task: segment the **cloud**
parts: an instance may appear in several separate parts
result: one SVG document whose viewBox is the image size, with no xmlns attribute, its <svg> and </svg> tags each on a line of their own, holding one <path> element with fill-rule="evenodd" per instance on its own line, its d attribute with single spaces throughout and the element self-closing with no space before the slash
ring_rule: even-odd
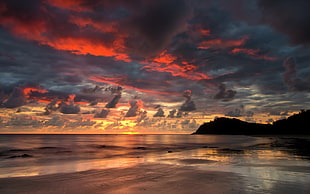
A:
<svg viewBox="0 0 310 194">
<path fill-rule="evenodd" d="M 76 114 L 80 112 L 80 108 L 79 106 L 74 104 L 75 103 L 70 102 L 70 104 L 67 104 L 63 102 L 60 105 L 59 103 L 60 111 L 61 113 L 66 114 Z"/>
<path fill-rule="evenodd" d="M 111 87 L 110 90 L 113 95 L 114 93 L 114 95 L 113 99 L 109 102 L 107 103 L 105 107 L 108 108 L 115 108 L 116 106 L 116 105 L 120 99 L 121 97 L 122 87 L 118 87 L 120 86 L 116 87 Z"/>
<path fill-rule="evenodd" d="M 162 108 L 158 108 L 157 112 L 152 116 L 154 117 L 165 117 L 165 114 Z"/>
<path fill-rule="evenodd" d="M 147 120 L 147 111 L 141 111 L 139 114 L 139 116 L 136 121 L 138 122 L 136 123 L 139 123 L 145 121 L 146 118 Z"/>
<path fill-rule="evenodd" d="M 175 114 L 177 111 L 178 110 L 174 109 L 170 111 L 169 110 L 169 115 L 166 117 L 171 118 L 175 118 Z"/>
<path fill-rule="evenodd" d="M 309 26 L 310 20 L 310 13 L 308 8 L 310 7 L 310 2 L 307 0 L 298 0 L 294 1 L 288 0 L 275 1 L 263 0 L 259 0 L 258 4 L 261 9 L 263 21 L 264 23 L 268 24 L 280 32 L 284 33 L 284 34 L 288 35 L 292 43 L 296 44 L 309 45 L 310 41 L 310 36 L 309 38 L 310 30 Z"/>
<path fill-rule="evenodd" d="M 153 94 L 168 95 L 179 95 L 179 93 L 173 92 L 158 91 L 156 90 L 142 89 L 147 87 L 147 83 L 148 84 L 152 82 L 152 80 L 143 80 L 145 81 L 139 80 L 129 80 L 121 78 L 115 77 L 117 78 L 112 78 L 101 76 L 93 76 L 95 77 L 90 77 L 89 80 L 97 82 L 107 83 L 110 84 L 120 86 L 125 89 L 138 91 L 141 92 Z M 131 83 L 134 85 L 138 84 L 144 88 L 137 87 L 130 85 L 127 84 Z M 146 83 L 146 85 L 141 85 L 141 81 L 142 82 Z M 154 87 L 156 87 L 155 85 Z M 157 86 L 158 88 L 158 85 Z"/>
<path fill-rule="evenodd" d="M 137 94 L 143 100 L 145 108 L 152 107 L 156 104 L 164 104 L 166 108 L 158 109 L 151 119 L 162 120 L 154 117 L 184 117 L 187 112 L 197 109 L 195 114 L 223 114 L 232 110 L 231 115 L 239 115 L 232 107 L 238 107 L 243 117 L 254 115 L 237 106 L 242 102 L 248 107 L 257 107 L 250 110 L 270 112 L 270 108 L 280 112 L 286 106 L 292 111 L 297 108 L 307 106 L 309 99 L 308 91 L 309 71 L 309 51 L 306 47 L 289 45 L 287 34 L 293 43 L 305 45 L 308 38 L 299 35 L 304 33 L 298 31 L 306 19 L 300 19 L 291 26 L 292 21 L 279 21 L 283 19 L 306 16 L 303 8 L 300 13 L 294 14 L 303 1 L 291 2 L 284 0 L 282 5 L 278 2 L 268 2 L 263 0 L 230 2 L 226 0 L 212 1 L 152 0 L 116 0 L 112 1 L 92 0 L 72 0 L 68 1 L 56 0 L 31 0 L 27 1 L 7 0 L 0 0 L 0 82 L 5 88 L 0 96 L 3 109 L 14 87 L 37 83 L 43 86 L 27 91 L 24 100 L 30 110 L 46 109 L 46 118 L 59 114 L 58 102 L 55 104 L 54 100 L 65 101 L 68 94 L 77 94 L 73 105 L 67 104 L 71 110 L 77 104 L 83 112 L 100 115 L 103 109 L 111 111 L 109 120 L 125 116 L 121 104 Z M 281 61 L 288 56 L 296 57 L 295 65 L 284 64 L 281 67 Z M 195 99 L 188 93 L 184 95 L 185 100 L 178 105 L 182 92 L 189 88 L 194 95 Z M 121 92 L 110 92 L 110 86 L 122 88 Z M 22 104 L 22 98 L 13 100 L 14 107 Z M 259 23 L 260 13 L 265 13 L 265 22 Z M 132 110 L 139 119 L 141 111 Z M 77 117 L 78 115 L 60 115 L 64 117 Z M 280 26 L 287 22 L 286 29 Z M 292 9 L 287 11 L 288 5 L 292 5 Z M 273 17 L 277 14 L 284 17 Z M 146 124 L 145 120 L 139 124 Z M 283 15 L 285 10 L 288 16 Z"/>
<path fill-rule="evenodd" d="M 182 118 L 184 116 L 183 112 L 179 110 L 176 115 L 176 118 Z"/>
<path fill-rule="evenodd" d="M 105 109 L 102 109 L 101 112 L 95 114 L 94 117 L 95 118 L 106 118 L 109 113 L 109 110 Z"/>
<path fill-rule="evenodd" d="M 246 111 L 244 114 L 244 116 L 249 117 L 253 117 L 254 116 L 254 112 L 252 111 Z"/>
<path fill-rule="evenodd" d="M 294 58 L 292 57 L 288 57 L 290 58 L 285 59 L 283 63 L 284 69 L 285 67 L 285 71 L 283 74 L 283 80 L 284 82 L 289 88 L 290 89 L 294 91 L 310 91 L 310 87 L 308 83 L 309 82 L 302 79 L 297 76 L 296 63 Z"/>
<path fill-rule="evenodd" d="M 196 80 L 211 79 L 211 77 L 203 73 L 199 72 L 197 72 L 198 67 L 186 61 L 180 61 L 177 57 L 170 54 L 169 54 L 166 49 L 165 51 L 161 52 L 158 57 L 153 58 L 148 64 L 144 65 L 141 69 L 145 70 L 146 71 L 152 71 L 165 72 L 169 73 L 173 76 L 185 78 L 191 80 Z"/>
<path fill-rule="evenodd" d="M 127 40 L 127 46 L 134 52 L 138 53 L 143 56 L 151 56 L 158 53 L 164 49 L 172 40 L 173 36 L 186 30 L 186 23 L 189 18 L 191 12 L 191 8 L 186 1 L 170 0 L 171 1 L 160 0 L 155 2 L 153 1 L 146 1 L 140 2 L 143 7 L 138 6 L 134 9 L 135 13 L 133 17 L 129 18 L 127 24 L 123 24 L 126 26 L 126 30 L 131 34 Z M 138 39 L 139 41 L 135 41 Z"/>
<path fill-rule="evenodd" d="M 243 36 L 241 39 L 237 40 L 233 40 L 217 39 L 212 39 L 205 41 L 201 42 L 199 47 L 197 48 L 201 49 L 205 49 L 214 48 L 214 49 L 221 48 L 223 49 L 224 48 L 238 47 L 244 45 L 248 39 L 248 37 L 247 36 Z"/>
<path fill-rule="evenodd" d="M 275 60 L 278 58 L 274 57 L 271 57 L 265 54 L 261 53 L 261 50 L 259 49 L 255 49 L 239 48 L 235 48 L 231 50 L 231 53 L 235 54 L 242 53 L 254 58 L 255 59 L 271 60 Z"/>
<path fill-rule="evenodd" d="M 59 109 L 61 107 L 57 106 L 58 100 L 56 99 L 52 101 L 46 105 L 44 114 L 47 115 L 48 115 L 53 111 L 55 111 Z"/>
<path fill-rule="evenodd" d="M 81 92 L 84 93 L 88 94 L 99 93 L 105 88 L 103 87 L 101 87 L 97 85 L 93 88 L 85 88 L 81 89 Z"/>
<path fill-rule="evenodd" d="M 25 99 L 23 91 L 21 88 L 15 87 L 12 92 L 8 97 L 8 98 L 3 100 L 1 103 L 3 107 L 8 108 L 14 108 L 22 106 L 25 104 L 26 104 L 26 97 Z"/>
<path fill-rule="evenodd" d="M 6 9 L 1 10 L 2 19 L 1 20 L 2 25 L 9 29 L 12 33 L 54 48 L 58 50 L 63 50 L 72 52 L 72 53 L 81 55 L 90 54 L 97 56 L 103 56 L 114 57 L 119 60 L 129 61 L 128 56 L 123 51 L 123 44 L 124 40 L 122 35 L 116 36 L 107 29 L 98 27 L 94 24 L 92 20 L 89 21 L 89 25 L 94 27 L 97 31 L 92 31 L 76 22 L 69 13 L 73 10 L 64 11 L 58 7 L 53 7 L 47 2 L 44 3 L 40 1 L 32 0 L 27 4 L 14 1 L 4 1 L 3 3 Z M 79 32 L 78 35 L 74 33 L 72 34 L 73 31 Z"/>
<path fill-rule="evenodd" d="M 185 90 L 183 94 L 183 95 L 186 99 L 186 100 L 182 105 L 180 108 L 180 111 L 192 111 L 196 110 L 196 106 L 193 100 L 191 100 L 191 90 Z"/>
<path fill-rule="evenodd" d="M 2 25 L 15 34 L 54 48 L 58 50 L 68 51 L 75 54 L 82 55 L 90 54 L 96 56 L 101 56 L 112 57 L 116 60 L 127 61 L 132 61 L 127 53 L 143 56 L 153 55 L 159 52 L 169 44 L 174 36 L 186 29 L 186 23 L 190 16 L 191 10 L 185 1 L 179 1 L 173 0 L 169 1 L 161 0 L 155 2 L 151 1 L 132 1 L 129 3 L 125 1 L 117 1 L 113 3 L 108 3 L 105 1 L 92 1 L 92 3 L 83 0 L 79 1 L 62 2 L 58 1 L 45 1 L 31 0 L 27 3 L 14 1 L 6 1 L 2 0 L 1 3 L 4 8 L 0 10 Z"/>
<path fill-rule="evenodd" d="M 142 101 L 138 100 L 131 100 L 129 103 L 130 107 L 128 111 L 125 115 L 125 117 L 133 117 L 137 116 L 140 110 L 141 104 L 142 106 Z"/>
<path fill-rule="evenodd" d="M 61 127 L 65 125 L 65 120 L 62 120 L 59 116 L 55 116 L 51 118 L 44 123 L 44 125 L 49 126 L 56 126 Z"/>
<path fill-rule="evenodd" d="M 43 122 L 30 116 L 20 115 L 16 116 L 9 117 L 11 118 L 5 122 L 1 122 L 0 120 L 0 125 L 6 127 L 10 127 L 14 126 L 21 127 L 21 126 L 26 128 L 28 127 L 37 129 L 38 128 L 42 127 Z"/>
<path fill-rule="evenodd" d="M 229 90 L 231 89 L 227 90 L 226 87 L 226 85 L 222 83 L 221 82 L 218 86 L 219 91 L 217 92 L 219 93 L 215 94 L 214 99 L 220 99 L 224 101 L 228 101 L 233 99 L 237 92 L 233 90 Z"/>
<path fill-rule="evenodd" d="M 288 116 L 288 111 L 271 111 L 269 114 L 269 115 L 276 116 Z"/>
<path fill-rule="evenodd" d="M 225 114 L 225 116 L 236 117 L 241 117 L 242 116 L 241 111 L 241 110 L 236 108 L 236 109 L 230 111 Z"/>
<path fill-rule="evenodd" d="M 240 105 L 239 108 L 236 108 L 225 113 L 225 116 L 234 117 L 247 117 L 248 120 L 250 118 L 248 117 L 252 117 L 254 116 L 254 112 L 249 110 L 246 110 L 244 106 L 245 105 Z"/>
</svg>

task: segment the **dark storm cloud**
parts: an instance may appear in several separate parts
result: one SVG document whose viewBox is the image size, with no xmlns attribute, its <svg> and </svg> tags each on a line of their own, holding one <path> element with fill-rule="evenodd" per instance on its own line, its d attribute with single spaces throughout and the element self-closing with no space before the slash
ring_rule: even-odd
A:
<svg viewBox="0 0 310 194">
<path fill-rule="evenodd" d="M 101 92 L 104 88 L 105 87 L 101 87 L 97 85 L 95 87 L 91 88 L 82 88 L 81 91 L 83 93 L 90 94 L 97 93 Z"/>
<path fill-rule="evenodd" d="M 294 58 L 290 57 L 291 58 L 288 58 L 284 61 L 283 66 L 285 67 L 285 71 L 283 75 L 284 82 L 290 87 L 295 88 L 295 83 L 297 75 L 296 70 L 296 66 Z"/>
<path fill-rule="evenodd" d="M 136 123 L 140 123 L 146 119 L 147 119 L 147 111 L 141 111 L 139 114 L 139 116 L 136 121 L 138 122 Z"/>
<path fill-rule="evenodd" d="M 51 112 L 56 111 L 60 108 L 57 103 L 58 100 L 56 99 L 52 101 L 46 105 L 44 114 L 47 115 L 49 115 Z"/>
<path fill-rule="evenodd" d="M 248 111 L 244 112 L 244 110 L 237 108 L 236 109 L 228 111 L 229 112 L 225 113 L 225 116 L 236 117 L 243 117 L 241 116 L 248 117 L 252 117 L 254 116 L 254 112 L 250 111 Z"/>
<path fill-rule="evenodd" d="M 129 103 L 130 107 L 126 114 L 125 113 L 125 117 L 133 117 L 137 116 L 140 110 L 141 102 L 142 101 L 136 100 L 131 100 Z"/>
<path fill-rule="evenodd" d="M 0 48 L 0 52 L 12 55 L 15 59 L 14 61 L 4 58 L 0 58 L 1 65 L 0 68 L 0 83 L 4 85 L 12 85 L 12 86 L 39 83 L 47 90 L 59 88 L 66 86 L 71 86 L 70 90 L 74 90 L 73 86 L 82 81 L 73 77 L 64 79 L 64 75 L 58 71 L 58 67 L 68 66 L 69 64 L 73 65 L 74 60 L 68 58 L 68 55 L 59 53 L 59 52 L 43 46 L 39 47 L 32 42 L 22 40 L 13 37 L 6 32 L 5 33 L 1 27 L 0 30 L 0 41 L 1 45 Z M 68 90 L 69 87 L 67 87 L 67 92 L 74 92 Z"/>
<path fill-rule="evenodd" d="M 78 105 L 72 104 L 61 104 L 60 107 L 60 112 L 64 114 L 76 114 L 80 112 L 80 107 Z"/>
<path fill-rule="evenodd" d="M 162 108 L 158 108 L 157 112 L 152 116 L 154 117 L 165 117 L 165 114 Z"/>
<path fill-rule="evenodd" d="M 196 110 L 196 106 L 193 100 L 191 100 L 191 95 L 192 97 L 191 90 L 187 90 L 185 91 L 184 91 L 183 95 L 186 99 L 186 100 L 182 105 L 180 108 L 181 113 L 183 111 L 192 111 Z"/>
<path fill-rule="evenodd" d="M 134 52 L 138 52 L 144 55 L 156 54 L 159 52 L 169 44 L 173 36 L 185 30 L 186 21 L 189 19 L 189 15 L 191 10 L 186 1 L 180 0 L 182 1 L 173 0 L 169 1 L 162 0 L 158 1 L 149 1 L 148 3 L 144 3 L 145 7 L 136 11 L 133 17 L 129 19 L 129 23 L 127 27 L 131 32 L 131 37 L 128 42 L 128 47 L 133 48 Z M 140 41 L 135 41 L 140 38 Z"/>
<path fill-rule="evenodd" d="M 288 57 L 290 58 L 285 59 L 283 63 L 284 69 L 285 67 L 285 71 L 283 74 L 283 80 L 284 82 L 289 88 L 290 89 L 294 91 L 310 91 L 309 81 L 306 81 L 302 79 L 297 76 L 296 63 L 294 58 L 292 57 Z"/>
<path fill-rule="evenodd" d="M 16 87 L 16 89 L 15 87 L 10 95 L 9 93 L 9 96 L 1 102 L 2 107 L 9 108 L 14 108 L 22 106 L 27 103 L 23 93 L 22 88 L 20 88 Z"/>
<path fill-rule="evenodd" d="M 224 114 L 226 115 L 224 116 L 237 117 L 247 117 L 249 120 L 249 118 L 254 116 L 254 112 L 250 110 L 247 110 L 245 106 L 242 104 L 237 108 L 233 108 L 235 109 L 230 110 Z"/>
<path fill-rule="evenodd" d="M 115 95 L 114 96 L 111 100 L 111 101 L 108 102 L 105 107 L 108 108 L 115 108 L 117 103 L 118 103 L 121 97 L 122 89 L 122 88 L 118 86 L 119 87 L 111 88 L 111 93 Z"/>
<path fill-rule="evenodd" d="M 182 118 L 183 116 L 183 112 L 179 110 L 176 115 L 176 118 Z"/>
<path fill-rule="evenodd" d="M 14 33 L 61 50 L 71 50 L 63 47 L 70 45 L 72 53 L 89 53 L 95 55 L 101 54 L 104 56 L 116 56 L 117 59 L 127 60 L 128 56 L 124 52 L 125 50 L 135 57 L 134 55 L 142 56 L 156 54 L 166 47 L 167 47 L 174 35 L 185 30 L 186 22 L 189 18 L 190 11 L 190 7 L 186 1 L 179 1 L 175 0 L 167 1 L 163 0 L 157 1 L 132 1 L 129 3 L 126 1 L 117 1 L 113 2 L 103 1 L 92 1 L 90 4 L 88 1 L 70 2 L 71 6 L 57 2 L 49 1 L 45 2 L 34 0 L 28 2 L 8 1 L 2 1 L 6 9 L 1 10 L 2 20 L 3 25 L 9 29 Z M 79 47 L 81 41 L 94 47 L 99 45 L 97 51 L 84 47 Z M 68 39 L 68 42 L 58 42 Z M 77 7 L 81 9 L 71 9 Z M 100 50 L 103 46 L 105 50 Z M 32 33 L 26 31 L 33 31 L 33 35 Z M 77 45 L 74 41 L 79 42 Z"/>
<path fill-rule="evenodd" d="M 233 90 L 229 89 L 229 90 L 226 89 L 226 85 L 222 83 L 220 85 L 219 83 L 218 89 L 219 89 L 218 93 L 214 96 L 214 99 L 220 99 L 224 101 L 228 101 L 233 99 L 237 92 Z"/>
<path fill-rule="evenodd" d="M 236 108 L 236 109 L 229 111 L 226 113 L 225 112 L 225 116 L 236 117 L 241 117 L 242 116 L 241 111 L 240 109 Z"/>
<path fill-rule="evenodd" d="M 191 101 L 187 101 L 183 104 L 182 105 L 180 108 L 180 111 L 192 111 L 196 110 L 196 106 L 194 102 L 195 101 L 189 100 Z"/>
<path fill-rule="evenodd" d="M 282 35 L 277 34 L 269 28 L 264 26 L 251 26 L 245 23 L 238 21 L 234 21 L 228 12 L 222 9 L 216 7 L 208 8 L 208 12 L 204 6 L 195 9 L 195 15 L 191 21 L 192 25 L 197 26 L 206 30 L 210 29 L 210 35 L 201 37 L 197 36 L 194 40 L 192 33 L 197 33 L 198 29 L 190 28 L 191 31 L 175 40 L 174 53 L 192 61 L 197 65 L 200 72 L 204 72 L 215 78 L 208 80 L 201 80 L 200 83 L 210 86 L 214 88 L 224 82 L 236 82 L 240 85 L 244 86 L 253 84 L 253 78 L 270 74 L 272 72 L 281 72 L 281 66 L 277 60 L 279 53 L 287 53 L 290 49 L 284 50 L 287 48 L 285 39 Z M 256 83 L 263 84 L 262 88 L 268 87 L 275 81 L 279 83 L 279 77 L 271 76 L 271 83 L 265 83 L 257 78 Z M 208 41 L 209 49 L 198 50 L 197 47 L 202 41 Z M 234 96 L 235 92 L 231 91 L 229 96 Z M 212 42 L 216 48 L 213 48 Z M 219 97 L 223 93 L 219 93 Z"/>
<path fill-rule="evenodd" d="M 289 0 L 276 0 L 272 1 L 268 0 L 259 0 L 258 4 L 262 11 L 263 21 L 273 27 L 277 30 L 288 35 L 291 41 L 296 44 L 309 45 L 310 41 L 310 36 L 309 38 L 310 30 L 310 25 L 309 27 L 310 19 L 310 14 L 309 9 L 310 5 L 310 1 L 306 0 L 297 0 L 293 1 Z"/>
<path fill-rule="evenodd" d="M 76 56 L 64 53 L 61 53 L 46 47 L 39 47 L 32 43 L 34 42 L 23 41 L 10 35 L 2 29 L 0 29 L 1 38 L 0 39 L 1 44 L 0 48 L 0 52 L 9 54 L 15 57 L 13 61 L 5 57 L 6 58 L 1 57 L 0 60 L 1 64 L 0 69 L 0 83 L 9 87 L 14 88 L 14 87 L 31 83 L 39 83 L 46 89 L 52 93 L 43 94 L 50 99 L 47 95 L 53 96 L 53 93 L 62 93 L 66 94 L 73 93 L 80 93 L 85 96 L 85 92 L 80 90 L 85 86 L 82 85 L 78 87 L 77 86 L 91 75 L 94 74 L 107 72 L 102 67 L 108 66 L 106 64 L 112 65 L 116 69 L 109 67 L 108 70 L 112 72 L 122 71 L 127 72 L 126 67 L 121 63 L 116 64 L 116 62 L 108 58 L 103 58 L 87 56 Z M 98 94 L 90 94 L 88 96 L 92 95 L 96 96 Z"/>
<path fill-rule="evenodd" d="M 166 117 L 171 118 L 175 118 L 175 114 L 177 111 L 178 110 L 174 109 L 170 111 L 169 110 L 169 115 Z"/>
<path fill-rule="evenodd" d="M 59 1 L 34 1 L 0 0 L 1 4 L 6 3 L 6 9 L 1 9 L 0 46 L 0 83 L 6 85 L 18 85 L 24 83 L 39 83 L 50 92 L 37 95 L 51 101 L 59 96 L 73 94 L 77 95 L 75 101 L 100 102 L 107 102 L 108 97 L 104 89 L 110 84 L 123 87 L 123 94 L 114 93 L 105 108 L 114 108 L 121 98 L 128 98 L 128 94 L 133 95 L 138 91 L 146 105 L 151 106 L 155 103 L 170 102 L 180 102 L 180 94 L 189 87 L 195 95 L 195 102 L 200 105 L 209 100 L 220 106 L 227 106 L 256 94 L 283 94 L 287 91 L 282 81 L 293 91 L 309 91 L 300 83 L 308 81 L 309 51 L 302 48 L 289 46 L 285 34 L 289 34 L 294 42 L 299 43 L 308 39 L 297 29 L 302 29 L 302 25 L 307 19 L 301 17 L 305 14 L 303 9 L 292 18 L 302 19 L 291 25 L 286 25 L 287 29 L 283 29 L 281 18 L 287 19 L 299 9 L 302 1 L 296 1 L 296 6 L 289 11 L 287 16 L 283 15 L 285 10 L 295 2 L 285 0 L 283 5 L 276 6 L 280 1 L 270 2 L 258 0 L 259 4 L 254 1 L 239 0 L 234 2 L 226 0 L 212 1 L 190 1 L 164 0 L 154 1 L 138 0 L 130 1 L 124 0 L 106 1 L 98 0 L 90 1 L 84 0 L 74 1 L 64 4 Z M 298 69 L 287 68 L 283 76 L 282 60 L 288 56 L 297 56 Z M 149 67 L 160 54 L 167 58 L 172 58 L 171 62 L 158 62 L 151 72 L 142 67 L 149 65 Z M 195 110 L 195 104 L 188 95 L 180 110 L 185 111 Z M 267 25 L 257 25 L 260 14 L 259 5 L 265 15 Z M 253 99 L 248 99 L 248 105 L 263 104 L 262 99 L 259 103 Z M 102 82 L 89 79 L 95 76 L 107 77 Z M 275 103 L 279 100 L 278 96 L 271 102 Z M 280 17 L 274 17 L 273 12 L 278 13 Z M 234 86 L 233 90 L 227 86 Z M 218 111 L 207 109 L 211 112 Z M 290 20 L 285 23 L 291 24 Z"/>
<path fill-rule="evenodd" d="M 109 112 L 110 111 L 106 109 L 102 109 L 102 110 L 94 115 L 94 118 L 106 118 L 108 116 Z"/>
</svg>

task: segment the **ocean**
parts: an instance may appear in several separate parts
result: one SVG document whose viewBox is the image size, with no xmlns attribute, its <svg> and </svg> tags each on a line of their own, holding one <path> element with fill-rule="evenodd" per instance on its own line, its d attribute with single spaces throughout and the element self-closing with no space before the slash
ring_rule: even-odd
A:
<svg viewBox="0 0 310 194">
<path fill-rule="evenodd" d="M 176 135 L 0 135 L 0 178 L 17 177 L 25 177 L 65 173 L 70 173 L 101 169 L 128 168 L 143 164 L 166 164 L 180 166 L 192 167 L 203 170 L 235 173 L 250 180 L 265 189 L 272 188 L 276 183 L 284 181 L 302 193 L 309 189 L 310 177 L 310 155 L 299 152 L 295 147 L 289 146 L 288 140 L 297 140 L 293 138 L 263 137 L 220 135 L 181 135 Z M 278 142 L 287 142 L 281 144 Z"/>
</svg>

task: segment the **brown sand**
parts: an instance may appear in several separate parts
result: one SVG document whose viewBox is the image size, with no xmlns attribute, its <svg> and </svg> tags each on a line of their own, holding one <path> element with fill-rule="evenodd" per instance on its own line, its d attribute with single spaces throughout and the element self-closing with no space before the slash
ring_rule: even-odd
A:
<svg viewBox="0 0 310 194">
<path fill-rule="evenodd" d="M 62 174 L 58 174 L 38 176 L 29 177 L 7 178 L 0 179 L 0 193 L 29 193 L 33 194 L 38 193 L 42 193 L 46 194 L 51 193 L 87 193 L 91 194 L 96 193 L 157 193 L 167 193 L 171 194 L 176 193 L 180 194 L 199 193 L 246 193 L 251 192 L 243 189 L 242 177 L 234 173 L 199 170 L 193 167 L 186 167 L 162 164 L 143 164 L 128 168 L 118 168 L 98 170 L 92 170 L 81 172 Z"/>
</svg>

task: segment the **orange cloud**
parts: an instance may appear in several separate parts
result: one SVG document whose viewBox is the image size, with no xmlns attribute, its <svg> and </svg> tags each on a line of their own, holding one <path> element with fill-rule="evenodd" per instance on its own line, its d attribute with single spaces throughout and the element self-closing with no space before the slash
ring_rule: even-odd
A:
<svg viewBox="0 0 310 194">
<path fill-rule="evenodd" d="M 113 47 L 109 47 L 107 46 L 103 43 L 96 43 L 89 40 L 85 38 L 80 38 L 68 37 L 66 38 L 60 38 L 55 41 L 47 41 L 43 43 L 48 45 L 56 49 L 61 50 L 69 51 L 72 53 L 80 55 L 84 55 L 89 54 L 97 56 L 102 56 L 115 57 L 115 59 L 124 61 L 129 62 L 131 61 L 128 56 L 127 54 L 118 52 L 116 49 L 122 49 L 123 47 L 123 40 L 119 39 L 120 40 L 115 40 L 113 44 Z"/>
<path fill-rule="evenodd" d="M 113 77 L 113 78 L 101 76 L 92 76 L 88 79 L 90 80 L 98 82 L 106 83 L 114 85 L 123 85 L 121 86 L 125 85 L 126 79 L 123 77 Z"/>
<path fill-rule="evenodd" d="M 77 26 L 78 30 L 70 36 L 64 35 L 59 35 L 59 32 L 55 32 L 51 23 L 44 18 L 38 16 L 26 21 L 14 15 L 4 15 L 0 19 L 1 25 L 10 30 L 14 34 L 30 40 L 37 41 L 39 44 L 46 45 L 58 50 L 68 51 L 78 55 L 86 55 L 88 54 L 98 56 L 114 57 L 114 59 L 129 62 L 130 60 L 128 55 L 123 51 L 126 49 L 125 44 L 125 39 L 128 35 L 118 33 L 114 23 L 105 24 L 105 23 L 94 22 L 88 18 L 75 17 L 71 16 L 66 22 Z M 93 37 L 87 35 L 87 31 L 84 27 L 88 25 L 92 26 L 95 29 L 97 34 L 114 33 L 115 40 L 108 44 L 101 40 L 97 40 Z M 63 5 L 62 8 L 66 8 L 79 5 L 79 1 L 69 0 L 71 1 L 56 0 L 58 1 L 49 1 L 58 6 Z M 47 10 L 48 9 L 41 8 L 42 15 L 54 15 Z M 0 9 L 1 13 L 5 12 L 6 9 Z"/>
<path fill-rule="evenodd" d="M 185 65 L 180 66 L 180 65 L 174 63 L 172 64 L 168 64 L 152 63 L 148 64 L 150 65 L 146 65 L 141 69 L 145 69 L 147 71 L 151 71 L 166 72 L 171 73 L 172 76 L 177 76 L 185 78 L 191 80 L 195 80 L 210 79 L 212 78 L 202 73 L 197 72 L 193 71 L 198 68 L 197 67 L 191 64 Z"/>
<path fill-rule="evenodd" d="M 248 36 L 243 36 L 242 39 L 238 40 L 231 40 L 217 39 L 213 39 L 201 42 L 199 45 L 201 45 L 197 48 L 201 49 L 218 48 L 224 48 L 235 47 L 244 45 L 247 40 L 248 40 Z"/>
<path fill-rule="evenodd" d="M 208 29 L 200 29 L 200 33 L 204 36 L 210 36 L 211 31 Z"/>
<path fill-rule="evenodd" d="M 160 63 L 169 63 L 167 64 L 174 62 L 177 58 L 171 55 L 172 54 L 167 54 L 167 51 L 166 50 L 162 52 L 162 54 L 161 52 L 159 56 L 153 59 L 153 61 Z"/>
<path fill-rule="evenodd" d="M 239 53 L 243 53 L 252 57 L 256 59 L 272 60 L 276 60 L 278 58 L 274 57 L 271 57 L 267 55 L 261 54 L 260 53 L 260 49 L 255 49 L 239 48 L 235 48 L 231 50 L 231 53 L 235 54 Z"/>
<path fill-rule="evenodd" d="M 32 87 L 25 87 L 27 88 L 23 88 L 23 90 L 22 90 L 24 95 L 26 98 L 30 98 L 31 94 L 34 92 L 43 93 L 47 93 L 48 91 L 44 89 L 40 89 Z"/>
<path fill-rule="evenodd" d="M 142 62 L 146 64 L 146 65 L 141 68 L 147 71 L 152 71 L 165 72 L 169 73 L 173 76 L 177 76 L 185 78 L 191 80 L 195 80 L 210 79 L 212 78 L 202 73 L 197 72 L 194 70 L 197 70 L 197 66 L 190 64 L 186 61 L 182 61 L 180 65 L 176 63 L 174 63 L 177 59 L 177 57 L 167 53 L 166 49 L 157 57 L 153 59 L 150 60 L 150 62 Z"/>
</svg>

